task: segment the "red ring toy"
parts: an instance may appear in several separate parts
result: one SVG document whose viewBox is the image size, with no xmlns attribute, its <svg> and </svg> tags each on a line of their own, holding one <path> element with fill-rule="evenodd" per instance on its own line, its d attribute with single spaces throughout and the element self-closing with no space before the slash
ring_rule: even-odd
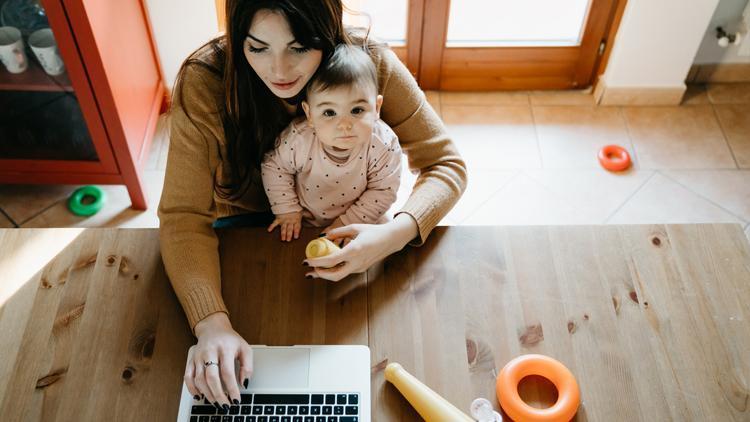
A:
<svg viewBox="0 0 750 422">
<path fill-rule="evenodd" d="M 598 154 L 598 159 L 602 167 L 610 171 L 623 171 L 630 167 L 631 163 L 631 159 L 629 153 L 623 148 L 617 145 L 607 145 L 600 150 Z"/>
<path fill-rule="evenodd" d="M 576 414 L 580 401 L 580 394 L 578 385 L 572 373 L 560 362 L 547 356 L 535 354 L 526 354 L 518 357 L 510 361 L 501 371 L 497 378 L 496 385 L 496 392 L 498 400 L 506 414 L 514 421 L 535 422 L 569 422 Z M 558 400 L 552 407 L 545 409 L 534 408 L 523 401 L 518 392 L 518 386 L 522 379 L 530 375 L 536 375 L 544 377 L 554 384 L 558 391 Z"/>
</svg>

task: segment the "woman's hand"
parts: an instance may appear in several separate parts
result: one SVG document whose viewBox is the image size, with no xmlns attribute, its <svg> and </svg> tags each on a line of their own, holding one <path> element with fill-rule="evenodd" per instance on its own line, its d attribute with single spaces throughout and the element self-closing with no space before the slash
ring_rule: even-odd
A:
<svg viewBox="0 0 750 422">
<path fill-rule="evenodd" d="M 240 382 L 246 388 L 253 371 L 252 350 L 249 345 L 232 327 L 226 314 L 221 311 L 208 316 L 196 324 L 195 333 L 198 339 L 198 343 L 190 348 L 184 378 L 185 383 L 192 396 L 200 398 L 201 394 L 211 403 L 218 408 L 228 409 L 231 404 L 239 404 L 241 399 L 239 389 Z M 235 364 L 236 359 L 240 363 L 239 380 L 236 375 Z M 206 365 L 206 362 L 214 362 L 219 364 Z"/>
<path fill-rule="evenodd" d="M 338 281 L 351 274 L 364 272 L 378 261 L 401 249 L 410 241 L 418 235 L 418 228 L 416 222 L 410 215 L 403 213 L 396 216 L 394 220 L 382 225 L 362 224 L 355 224 L 327 231 L 327 238 L 335 243 L 337 239 L 344 238 L 353 239 L 340 251 L 324 257 L 316 258 L 310 258 L 304 261 L 308 265 L 314 267 L 312 271 L 307 274 L 308 277 L 316 277 L 334 281 Z"/>
<path fill-rule="evenodd" d="M 345 225 L 338 216 L 331 224 L 322 231 L 320 235 L 321 237 L 338 228 L 346 226 Z M 338 237 L 335 243 L 340 247 L 344 246 L 352 239 L 348 237 Z"/>
</svg>

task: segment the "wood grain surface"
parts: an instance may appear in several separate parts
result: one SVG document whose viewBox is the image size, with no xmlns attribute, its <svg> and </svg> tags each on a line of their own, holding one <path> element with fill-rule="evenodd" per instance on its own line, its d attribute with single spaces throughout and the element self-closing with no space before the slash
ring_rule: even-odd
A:
<svg viewBox="0 0 750 422">
<path fill-rule="evenodd" d="M 301 265 L 305 243 L 317 234 L 311 230 L 296 242 L 284 243 L 260 229 L 220 230 L 223 292 L 235 328 L 252 344 L 369 344 L 372 355 L 373 421 L 412 421 L 420 418 L 392 386 L 383 381 L 386 363 L 395 361 L 464 411 L 475 397 L 487 397 L 498 407 L 494 392 L 495 375 L 511 359 L 524 353 L 543 353 L 563 362 L 577 377 L 583 399 L 575 421 L 689 420 L 750 421 L 750 249 L 739 225 L 510 227 L 438 227 L 423 247 L 405 249 L 370 270 L 337 283 L 304 279 L 306 268 Z M 0 229 L 0 414 L 3 420 L 175 420 L 187 350 L 194 340 L 161 263 L 156 229 Z M 551 405 L 557 393 L 545 382 L 534 378 L 521 386 L 522 397 L 536 406 Z"/>
</svg>

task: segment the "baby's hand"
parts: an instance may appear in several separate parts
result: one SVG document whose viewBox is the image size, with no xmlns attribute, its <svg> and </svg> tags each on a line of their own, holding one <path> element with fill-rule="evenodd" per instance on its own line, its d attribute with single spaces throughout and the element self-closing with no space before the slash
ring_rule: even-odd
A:
<svg viewBox="0 0 750 422">
<path fill-rule="evenodd" d="M 276 215 L 274 220 L 268 228 L 268 232 L 273 231 L 275 227 L 279 226 L 281 234 L 281 241 L 290 241 L 299 237 L 301 228 L 302 212 L 293 212 L 289 213 Z"/>
</svg>

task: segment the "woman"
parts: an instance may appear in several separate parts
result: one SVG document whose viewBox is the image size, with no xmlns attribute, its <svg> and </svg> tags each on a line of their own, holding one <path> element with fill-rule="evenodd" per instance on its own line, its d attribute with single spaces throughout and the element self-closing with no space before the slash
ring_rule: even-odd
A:
<svg viewBox="0 0 750 422">
<path fill-rule="evenodd" d="M 240 362 L 239 381 L 246 386 L 252 373 L 252 352 L 246 341 L 233 330 L 221 295 L 218 244 L 213 228 L 238 224 L 268 225 L 273 217 L 261 181 L 259 167 L 265 153 L 273 148 L 278 133 L 301 111 L 297 106 L 306 83 L 338 43 L 362 43 L 343 29 L 341 0 L 228 0 L 227 5 L 227 33 L 199 49 L 183 64 L 175 90 L 170 118 L 170 146 L 165 182 L 159 210 L 161 250 L 167 272 L 198 341 L 190 350 L 185 375 L 186 385 L 194 396 L 203 395 L 216 406 L 226 407 L 240 399 L 234 364 Z M 389 223 L 381 225 L 353 225 L 329 230 L 328 239 L 352 238 L 335 262 L 325 257 L 308 261 L 311 276 L 337 281 L 349 274 L 363 272 L 374 263 L 403 248 L 408 243 L 419 245 L 459 198 L 466 185 L 465 166 L 441 123 L 412 77 L 390 49 L 373 45 L 370 52 L 378 71 L 379 91 L 385 98 L 380 117 L 395 131 L 412 168 L 421 171 L 409 200 Z"/>
</svg>

